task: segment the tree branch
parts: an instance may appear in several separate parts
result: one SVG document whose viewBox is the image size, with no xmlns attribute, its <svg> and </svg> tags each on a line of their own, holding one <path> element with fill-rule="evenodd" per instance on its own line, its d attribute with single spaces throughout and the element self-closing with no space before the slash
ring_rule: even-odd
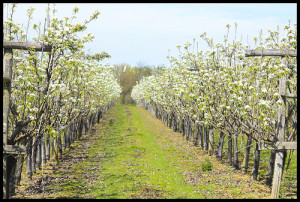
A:
<svg viewBox="0 0 300 202">
<path fill-rule="evenodd" d="M 15 139 L 17 135 L 21 132 L 23 128 L 27 126 L 32 120 L 30 119 L 24 122 L 18 122 L 16 125 L 16 127 L 12 134 L 12 135 L 8 141 L 8 144 L 13 145 L 16 143 Z"/>
</svg>

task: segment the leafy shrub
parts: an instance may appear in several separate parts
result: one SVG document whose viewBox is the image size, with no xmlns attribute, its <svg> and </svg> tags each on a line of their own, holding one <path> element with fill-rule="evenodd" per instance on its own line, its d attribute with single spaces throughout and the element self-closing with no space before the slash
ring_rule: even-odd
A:
<svg viewBox="0 0 300 202">
<path fill-rule="evenodd" d="M 205 158 L 204 161 L 201 162 L 201 170 L 204 172 L 213 170 L 212 169 L 213 165 L 210 161 L 209 158 Z"/>
</svg>

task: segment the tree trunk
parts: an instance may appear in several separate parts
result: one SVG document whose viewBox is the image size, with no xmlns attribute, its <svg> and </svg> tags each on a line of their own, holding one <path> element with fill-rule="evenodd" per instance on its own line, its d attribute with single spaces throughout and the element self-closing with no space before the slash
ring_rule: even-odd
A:
<svg viewBox="0 0 300 202">
<path fill-rule="evenodd" d="M 204 135 L 203 128 L 200 124 L 199 127 L 199 142 L 201 149 L 204 149 Z"/>
<path fill-rule="evenodd" d="M 235 132 L 233 135 L 233 165 L 234 169 L 238 170 L 239 168 L 238 152 L 238 145 L 237 140 L 238 134 Z"/>
<path fill-rule="evenodd" d="M 51 147 L 50 142 L 50 134 L 46 134 L 46 158 L 48 162 L 50 159 L 50 145 Z"/>
<path fill-rule="evenodd" d="M 75 141 L 76 137 L 76 122 L 74 121 L 72 125 L 72 143 Z M 92 127 L 92 121 L 90 118 L 90 124 Z"/>
<path fill-rule="evenodd" d="M 207 141 L 206 128 L 204 125 L 203 130 L 203 147 L 205 152 L 207 149 L 207 143 L 206 145 Z"/>
<path fill-rule="evenodd" d="M 254 157 L 255 157 L 252 171 L 252 178 L 253 180 L 257 180 L 258 174 L 259 165 L 260 157 L 260 150 L 258 150 L 258 142 L 256 142 L 255 154 Z"/>
<path fill-rule="evenodd" d="M 68 146 L 68 136 L 67 138 L 68 134 L 69 126 L 66 127 L 68 128 L 65 128 L 63 132 L 64 136 L 63 138 L 64 144 L 64 148 L 65 150 Z"/>
<path fill-rule="evenodd" d="M 53 138 L 53 146 L 54 156 L 57 163 L 59 162 L 58 157 L 58 137 L 54 137 L 56 138 Z"/>
<path fill-rule="evenodd" d="M 58 150 L 60 155 L 62 155 L 62 140 L 60 139 L 62 139 L 61 135 L 59 135 L 58 140 Z"/>
<path fill-rule="evenodd" d="M 28 143 L 27 144 L 27 163 L 26 161 L 27 169 L 27 175 L 29 179 L 32 179 L 32 139 L 29 139 Z"/>
<path fill-rule="evenodd" d="M 232 165 L 232 135 L 229 131 L 228 138 L 228 153 L 227 160 L 226 164 L 230 166 Z"/>
<path fill-rule="evenodd" d="M 276 152 L 275 150 L 271 150 L 271 152 L 269 160 L 268 170 L 265 178 L 266 180 L 266 184 L 269 186 L 273 185 L 272 184 L 273 177 L 274 171 L 275 157 Z M 274 137 L 272 141 L 273 144 L 275 144 L 277 140 L 278 139 Z M 286 157 L 286 156 L 287 155 L 283 156 Z"/>
<path fill-rule="evenodd" d="M 214 147 L 214 130 L 210 125 L 208 132 L 208 150 L 209 156 L 213 155 Z"/>
<path fill-rule="evenodd" d="M 273 185 L 272 184 L 273 175 L 274 171 L 275 157 L 276 152 L 275 150 L 271 150 L 271 152 L 269 162 L 268 170 L 265 178 L 266 180 L 266 184 L 269 186 Z"/>
<path fill-rule="evenodd" d="M 77 132 L 78 128 L 77 125 L 77 121 L 75 121 L 73 127 L 73 141 L 74 143 L 76 139 L 77 140 L 78 137 Z M 91 126 L 93 126 L 94 122 L 94 121 L 93 117 L 91 121 L 92 122 Z"/>
<path fill-rule="evenodd" d="M 20 154 L 22 155 L 19 155 L 17 163 L 15 178 L 15 183 L 16 185 L 20 185 L 22 171 L 24 160 L 24 155 Z M 25 140 L 24 139 L 21 141 L 21 145 L 25 146 L 26 144 Z"/>
<path fill-rule="evenodd" d="M 42 143 L 42 162 L 46 163 L 47 162 L 46 153 L 46 147 L 45 142 L 46 136 L 44 133 L 43 135 L 42 138 L 43 136 Z"/>
<path fill-rule="evenodd" d="M 102 116 L 102 111 L 100 109 L 98 116 L 98 123 L 99 123 Z"/>
<path fill-rule="evenodd" d="M 91 114 L 91 126 L 95 125 L 94 124 L 94 114 Z"/>
<path fill-rule="evenodd" d="M 204 129 L 204 148 L 206 152 L 207 153 L 208 153 L 209 143 L 209 131 L 207 126 L 205 126 Z"/>
<path fill-rule="evenodd" d="M 17 165 L 15 177 L 15 183 L 16 185 L 20 185 L 22 170 L 24 159 L 24 155 L 19 155 L 17 163 Z"/>
<path fill-rule="evenodd" d="M 175 130 L 176 126 L 175 119 L 175 114 L 172 118 L 172 128 L 173 132 L 176 132 L 176 128 Z"/>
<path fill-rule="evenodd" d="M 67 132 L 67 145 L 70 150 L 71 144 L 71 128 L 72 124 L 70 122 Z"/>
<path fill-rule="evenodd" d="M 192 118 L 190 121 L 191 123 L 190 135 L 190 139 L 192 142 L 194 138 L 195 140 L 195 122 Z"/>
<path fill-rule="evenodd" d="M 249 164 L 250 147 L 252 140 L 252 135 L 251 133 L 248 137 L 245 150 L 244 155 L 244 157 L 242 165 L 244 174 L 247 174 L 247 172 Z"/>
<path fill-rule="evenodd" d="M 182 130 L 182 136 L 186 135 L 185 134 L 185 129 L 186 131 L 185 124 L 185 119 L 183 117 L 182 121 L 182 125 L 181 123 L 182 127 L 181 126 Z"/>
<path fill-rule="evenodd" d="M 199 130 L 198 123 L 195 123 L 195 129 L 194 140 L 194 144 L 196 147 L 199 143 Z"/>
<path fill-rule="evenodd" d="M 74 138 L 73 143 L 74 141 L 79 139 L 78 136 L 78 121 L 75 121 L 74 124 Z M 94 125 L 94 116 L 93 114 L 92 125 Z"/>
<path fill-rule="evenodd" d="M 190 137 L 190 125 L 189 116 L 186 120 L 186 135 L 185 133 L 186 137 L 186 140 L 189 140 L 190 139 L 189 135 Z"/>
<path fill-rule="evenodd" d="M 172 121 L 173 121 L 172 126 L 173 131 L 176 132 L 178 131 L 177 126 L 178 126 L 177 123 L 177 116 L 174 114 Z"/>
<path fill-rule="evenodd" d="M 37 145 L 36 160 L 36 168 L 37 166 L 40 170 L 41 166 L 41 136 L 39 136 L 37 140 Z"/>
<path fill-rule="evenodd" d="M 17 157 L 14 155 L 12 155 L 7 157 L 7 177 L 8 187 L 7 194 L 8 192 L 8 197 L 14 195 L 15 193 L 15 174 L 17 163 Z"/>
<path fill-rule="evenodd" d="M 32 150 L 32 167 L 33 173 L 36 173 L 36 158 L 37 154 L 36 156 L 37 148 L 37 139 L 34 135 L 33 139 Z"/>
<path fill-rule="evenodd" d="M 69 144 L 68 145 L 70 149 L 72 142 L 72 140 L 73 136 L 72 138 L 73 132 L 73 123 L 70 123 L 70 126 L 68 132 L 68 140 Z"/>
<path fill-rule="evenodd" d="M 83 123 L 82 119 L 80 119 L 78 127 L 79 131 L 78 132 L 78 137 L 81 138 L 82 137 L 83 129 Z M 97 123 L 99 123 L 99 115 L 98 113 L 97 119 Z"/>
<path fill-rule="evenodd" d="M 220 136 L 217 148 L 217 153 L 216 151 L 217 155 L 215 156 L 217 156 L 217 160 L 221 161 L 222 160 L 223 150 L 223 146 L 225 135 L 222 130 L 220 133 Z"/>
<path fill-rule="evenodd" d="M 172 125 L 172 120 L 173 116 L 172 113 L 173 112 L 169 113 L 168 120 L 168 127 L 170 127 L 171 129 Z"/>
<path fill-rule="evenodd" d="M 85 123 L 85 132 L 86 134 L 89 128 L 88 121 L 88 120 L 86 118 Z"/>
<path fill-rule="evenodd" d="M 189 141 L 190 141 L 191 137 L 191 122 L 189 117 L 187 120 L 187 127 L 186 140 Z"/>
<path fill-rule="evenodd" d="M 52 140 L 50 146 L 51 144 L 51 149 L 50 152 L 51 150 L 51 155 L 52 157 L 55 156 L 55 137 L 52 137 Z"/>
<path fill-rule="evenodd" d="M 168 125 L 168 115 L 166 111 L 164 111 L 164 123 L 167 127 Z"/>
</svg>

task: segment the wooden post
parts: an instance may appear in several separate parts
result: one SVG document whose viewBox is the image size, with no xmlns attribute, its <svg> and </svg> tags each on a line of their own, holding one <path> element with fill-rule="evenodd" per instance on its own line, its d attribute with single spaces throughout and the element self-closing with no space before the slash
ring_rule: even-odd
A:
<svg viewBox="0 0 300 202">
<path fill-rule="evenodd" d="M 13 53 L 12 49 L 4 49 L 3 68 L 3 145 L 7 145 L 8 141 L 8 123 L 9 107 L 10 103 L 11 87 L 12 72 L 13 58 Z M 9 197 L 8 194 L 7 172 L 7 157 L 4 153 L 3 158 L 3 198 L 6 199 Z"/>
<path fill-rule="evenodd" d="M 286 98 L 291 98 L 296 99 L 298 95 L 294 94 L 286 93 L 285 88 L 286 90 L 286 77 L 282 76 L 280 80 L 279 89 L 280 98 L 283 103 L 278 110 L 278 124 L 277 137 L 278 141 L 274 146 L 274 144 L 269 147 L 262 146 L 260 142 L 258 145 L 260 151 L 265 149 L 270 150 L 275 150 L 275 156 L 274 171 L 272 187 L 271 197 L 275 199 L 279 197 L 280 186 L 282 177 L 284 164 L 285 156 L 286 149 L 297 149 L 297 142 L 285 142 L 285 116 Z M 287 49 L 270 49 L 261 50 L 246 50 L 245 57 L 258 56 L 282 56 L 282 64 L 286 66 L 287 62 L 286 56 L 297 57 L 296 51 L 290 51 Z"/>
<path fill-rule="evenodd" d="M 275 158 L 274 171 L 272 188 L 271 197 L 274 198 L 278 198 L 279 196 L 280 187 L 283 170 L 284 160 L 284 151 L 277 150 L 275 154 Z M 280 97 L 282 98 L 280 98 L 283 103 L 283 105 L 279 106 L 278 115 L 278 141 L 280 142 L 284 142 L 285 134 L 285 110 L 286 98 L 283 96 Z M 282 76 L 280 80 L 279 87 L 279 94 L 284 95 L 285 94 L 286 84 L 286 77 Z M 286 58 L 283 58 L 282 61 L 283 64 L 286 65 Z"/>
<path fill-rule="evenodd" d="M 11 90 L 12 71 L 13 61 L 13 49 L 21 49 L 26 50 L 33 49 L 39 51 L 50 52 L 53 46 L 49 45 L 45 45 L 41 43 L 21 42 L 3 41 L 4 54 L 3 61 L 3 198 L 9 198 L 9 191 L 14 188 L 10 189 L 8 181 L 10 179 L 8 175 L 7 164 L 8 163 L 7 159 L 7 155 L 14 155 L 25 154 L 26 148 L 22 146 L 14 145 L 7 145 L 8 141 L 8 119 L 10 102 Z M 17 163 L 11 162 L 13 167 L 17 165 L 15 164 Z M 14 176 L 13 172 L 10 176 Z"/>
</svg>

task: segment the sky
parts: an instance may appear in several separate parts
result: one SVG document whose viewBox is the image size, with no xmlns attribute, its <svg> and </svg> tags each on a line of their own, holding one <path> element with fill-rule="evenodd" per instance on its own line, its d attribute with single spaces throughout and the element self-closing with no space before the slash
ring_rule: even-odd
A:
<svg viewBox="0 0 300 202">
<path fill-rule="evenodd" d="M 249 45 L 253 44 L 253 38 L 259 35 L 259 31 L 262 30 L 265 37 L 268 33 L 268 29 L 276 30 L 278 25 L 280 28 L 280 33 L 284 34 L 283 28 L 291 19 L 291 24 L 297 23 L 297 3 L 187 3 L 81 3 L 56 3 L 55 7 L 57 10 L 56 17 L 61 18 L 67 16 L 71 16 L 75 6 L 79 7 L 78 21 L 82 22 L 86 19 L 96 10 L 101 11 L 98 19 L 88 24 L 85 33 L 92 32 L 95 36 L 93 42 L 88 43 L 85 48 L 92 53 L 99 53 L 105 50 L 112 58 L 104 60 L 112 65 L 119 64 L 127 64 L 133 66 L 141 66 L 145 65 L 152 66 L 168 66 L 169 62 L 166 56 L 176 56 L 179 54 L 177 46 L 182 45 L 188 42 L 192 43 L 194 38 L 198 41 L 198 49 L 206 50 L 206 44 L 199 36 L 206 31 L 208 38 L 213 38 L 215 42 L 222 42 L 227 31 L 226 25 L 231 24 L 231 36 L 234 37 L 234 24 L 238 23 L 237 34 L 237 38 L 246 44 L 248 35 Z M 35 3 L 17 4 L 15 15 L 12 21 L 25 25 L 27 20 L 26 13 L 27 9 L 31 7 L 36 8 L 33 17 L 33 22 L 39 22 L 43 23 L 46 16 L 46 12 L 47 4 Z M 6 19 L 6 8 L 4 8 L 3 19 Z M 255 48 L 254 45 L 250 48 Z"/>
</svg>

